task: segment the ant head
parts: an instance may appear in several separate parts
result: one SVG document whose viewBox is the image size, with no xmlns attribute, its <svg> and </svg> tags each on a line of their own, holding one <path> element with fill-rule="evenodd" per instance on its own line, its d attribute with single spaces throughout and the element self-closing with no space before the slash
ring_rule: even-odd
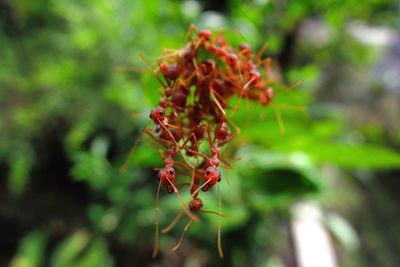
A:
<svg viewBox="0 0 400 267">
<path fill-rule="evenodd" d="M 249 74 L 249 79 L 252 80 L 254 81 L 251 83 L 255 83 L 259 82 L 261 77 L 259 72 L 255 69 L 254 69 L 250 71 Z"/>
<path fill-rule="evenodd" d="M 196 53 L 197 51 L 194 47 L 192 43 L 191 45 L 187 46 L 184 50 L 182 54 L 182 55 L 186 60 L 190 60 L 196 57 Z"/>
<path fill-rule="evenodd" d="M 201 38 L 205 40 L 210 40 L 212 36 L 212 32 L 211 31 L 202 29 L 203 30 L 198 30 L 197 33 L 197 35 Z"/>
<path fill-rule="evenodd" d="M 200 65 L 201 68 L 204 74 L 207 75 L 214 71 L 216 67 L 216 64 L 214 60 L 205 60 L 207 61 L 203 61 Z"/>
<path fill-rule="evenodd" d="M 159 170 L 158 174 L 158 178 L 161 182 L 169 194 L 173 192 L 171 183 L 174 183 L 175 179 L 175 170 L 172 166 L 168 166 Z"/>
<path fill-rule="evenodd" d="M 241 43 L 239 46 L 240 53 L 246 56 L 250 55 L 252 53 L 252 49 L 249 44 L 245 43 Z"/>
<path fill-rule="evenodd" d="M 222 46 L 226 45 L 226 41 L 224 37 L 220 34 L 216 37 L 215 43 L 220 46 Z"/>
<path fill-rule="evenodd" d="M 221 180 L 221 174 L 219 170 L 215 167 L 213 166 L 206 168 L 204 179 L 205 181 L 209 181 L 202 190 L 204 191 L 208 191 L 211 187 Z"/>
<path fill-rule="evenodd" d="M 200 211 L 203 206 L 203 203 L 201 199 L 197 197 L 194 198 L 190 201 L 189 206 L 190 211 L 195 212 L 196 212 Z"/>
<path fill-rule="evenodd" d="M 215 129 L 215 135 L 217 140 L 221 141 L 225 141 L 231 133 L 228 124 L 225 122 L 220 122 Z"/>
<path fill-rule="evenodd" d="M 154 123 L 158 124 L 163 122 L 165 118 L 165 111 L 163 107 L 159 106 L 159 107 L 152 109 L 150 115 L 150 119 L 154 121 Z"/>
<path fill-rule="evenodd" d="M 216 45 L 212 44 L 210 44 L 206 49 L 211 53 L 218 57 L 226 57 L 226 53 L 227 54 L 225 49 L 217 47 Z"/>
<path fill-rule="evenodd" d="M 274 97 L 274 93 L 275 94 L 273 89 L 269 87 L 270 88 L 265 89 L 261 91 L 259 97 L 262 104 L 262 105 L 267 106 L 269 105 L 271 101 Z"/>
<path fill-rule="evenodd" d="M 175 62 L 169 64 L 164 62 L 159 65 L 161 73 L 165 76 L 165 78 L 172 80 L 176 80 L 178 77 L 180 73 L 180 69 L 178 64 Z"/>
<path fill-rule="evenodd" d="M 236 54 L 232 53 L 228 53 L 225 55 L 225 59 L 226 63 L 232 67 L 235 67 L 238 62 L 238 58 Z"/>
</svg>

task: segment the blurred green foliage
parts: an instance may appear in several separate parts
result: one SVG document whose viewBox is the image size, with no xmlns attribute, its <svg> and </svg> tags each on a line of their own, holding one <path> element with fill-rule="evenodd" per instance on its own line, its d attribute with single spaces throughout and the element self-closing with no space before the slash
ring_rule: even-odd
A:
<svg viewBox="0 0 400 267">
<path fill-rule="evenodd" d="M 140 71 L 149 67 L 138 57 L 143 54 L 151 63 L 167 48 L 178 48 L 184 45 L 186 32 L 190 23 L 214 29 L 224 28 L 227 36 L 233 43 L 246 42 L 259 49 L 266 41 L 269 45 L 268 54 L 280 60 L 286 82 L 292 84 L 301 79 L 302 85 L 292 92 L 279 94 L 272 107 L 267 109 L 243 102 L 234 122 L 243 127 L 233 146 L 223 151 L 227 158 L 239 159 L 234 164 L 234 170 L 223 172 L 224 181 L 221 186 L 223 212 L 230 216 L 222 222 L 224 248 L 227 257 L 222 263 L 217 259 L 216 250 L 217 219 L 212 215 L 203 216 L 201 224 L 192 225 L 181 254 L 191 250 L 185 261 L 196 260 L 205 265 L 222 264 L 226 266 L 271 266 L 276 258 L 276 251 L 284 243 L 285 235 L 279 225 L 287 219 L 289 204 L 300 198 L 323 199 L 330 187 L 319 167 L 326 164 L 347 169 L 387 169 L 400 167 L 400 154 L 386 146 L 384 130 L 372 124 L 354 129 L 341 106 L 328 99 L 333 93 L 319 87 L 325 71 L 348 65 L 360 70 L 374 63 L 376 53 L 354 41 L 346 32 L 346 25 L 353 20 L 392 27 L 396 26 L 396 17 L 392 10 L 395 0 L 344 1 L 322 0 L 276 1 L 261 0 L 245 1 L 145 1 L 92 0 L 88 1 L 15 0 L 0 2 L 1 15 L 0 52 L 0 172 L 2 177 L 0 220 L 4 250 L 0 254 L 0 265 L 18 267 L 53 266 L 111 266 L 154 265 L 159 261 L 150 261 L 154 226 L 155 174 L 152 169 L 162 165 L 157 153 L 145 137 L 136 149 L 127 172 L 120 174 L 119 169 L 147 120 L 147 115 L 134 120 L 128 116 L 132 113 L 146 113 L 156 104 L 158 84 L 150 72 Z M 331 36 L 320 46 L 298 41 L 299 26 L 306 20 L 316 18 L 325 24 Z M 163 226 L 170 222 L 180 208 L 177 198 L 161 194 L 160 222 Z M 168 236 L 160 236 L 165 261 L 174 257 L 168 250 L 179 236 L 183 223 Z M 217 195 L 213 193 L 203 197 L 207 209 L 217 210 Z M 282 114 L 285 130 L 282 135 L 275 112 Z M 288 108 L 283 105 L 306 107 L 306 111 Z M 318 92 L 326 93 L 326 97 L 314 100 Z M 11 222 L 14 226 L 9 235 L 7 227 Z"/>
</svg>

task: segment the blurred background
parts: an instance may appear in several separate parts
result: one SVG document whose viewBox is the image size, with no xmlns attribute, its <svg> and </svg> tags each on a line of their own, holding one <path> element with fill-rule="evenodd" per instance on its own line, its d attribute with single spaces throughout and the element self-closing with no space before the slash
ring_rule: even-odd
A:
<svg viewBox="0 0 400 267">
<path fill-rule="evenodd" d="M 315 266 L 301 263 L 297 222 L 311 221 L 326 234 L 335 266 L 353 267 L 364 266 L 392 267 L 400 264 L 400 67 L 400 3 L 395 0 L 295 0 L 223 0 L 219 1 L 113 0 L 59 1 L 50 0 L 0 0 L 0 266 L 23 267 L 48 266 L 54 267 L 73 266 L 266 266 L 270 267 Z M 243 131 L 223 153 L 232 160 L 234 170 L 224 171 L 221 185 L 223 213 L 230 215 L 222 220 L 222 242 L 226 259 L 220 260 L 217 253 L 217 216 L 204 215 L 201 222 L 192 225 L 179 252 L 170 252 L 184 227 L 185 219 L 168 235 L 161 235 L 161 252 L 156 260 L 151 259 L 154 235 L 156 176 L 154 169 L 163 163 L 147 138 L 137 147 L 127 172 L 120 174 L 119 169 L 148 119 L 147 115 L 140 118 L 130 118 L 131 113 L 146 113 L 157 104 L 157 82 L 139 58 L 141 54 L 154 63 L 165 48 L 180 48 L 186 43 L 185 34 L 191 23 L 213 30 L 224 28 L 224 33 L 233 44 L 247 42 L 258 51 L 265 42 L 270 46 L 264 56 L 271 56 L 279 62 L 283 81 L 289 85 L 301 80 L 302 84 L 295 92 L 277 97 L 276 103 L 307 106 L 307 112 L 280 108 L 286 132 L 281 135 L 273 107 L 244 106 L 234 119 Z M 181 208 L 176 197 L 162 193 L 160 203 L 160 224 L 166 226 Z M 214 191 L 203 198 L 207 209 L 217 210 L 217 197 Z M 307 251 L 318 251 L 319 243 L 311 243 Z"/>
</svg>

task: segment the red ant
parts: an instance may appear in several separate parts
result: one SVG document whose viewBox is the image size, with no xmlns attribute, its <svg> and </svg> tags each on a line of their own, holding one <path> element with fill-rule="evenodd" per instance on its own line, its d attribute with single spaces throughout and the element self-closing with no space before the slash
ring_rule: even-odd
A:
<svg viewBox="0 0 400 267">
<path fill-rule="evenodd" d="M 156 257 L 158 253 L 159 239 L 159 231 L 158 214 L 159 208 L 158 204 L 161 185 L 163 185 L 168 193 L 174 193 L 178 196 L 179 201 L 182 205 L 183 210 L 190 219 L 191 220 L 198 221 L 198 217 L 194 215 L 187 209 L 185 204 L 180 195 L 178 190 L 175 185 L 175 180 L 176 174 L 175 167 L 174 169 L 175 164 L 187 170 L 187 167 L 181 163 L 173 160 L 173 156 L 174 158 L 177 152 L 173 149 L 169 149 L 167 152 L 168 156 L 164 158 L 164 167 L 159 170 L 158 173 L 159 184 L 158 186 L 156 198 L 156 205 L 155 209 L 156 213 L 156 234 L 154 247 L 152 257 Z"/>
<path fill-rule="evenodd" d="M 187 37 L 188 38 L 194 30 L 196 33 L 199 38 L 199 39 L 196 45 L 194 46 L 195 50 L 202 44 L 204 45 L 207 41 L 210 41 L 212 36 L 212 32 L 208 30 L 202 29 L 199 30 L 194 24 L 189 25 L 189 29 L 186 35 Z"/>
</svg>

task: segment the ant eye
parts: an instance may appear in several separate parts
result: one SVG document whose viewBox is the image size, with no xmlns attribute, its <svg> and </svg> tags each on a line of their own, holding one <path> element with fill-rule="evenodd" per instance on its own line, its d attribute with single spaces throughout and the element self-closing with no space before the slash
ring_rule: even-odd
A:
<svg viewBox="0 0 400 267">
<path fill-rule="evenodd" d="M 172 175 L 174 174 L 174 171 L 172 169 L 168 172 Z"/>
<path fill-rule="evenodd" d="M 159 115 L 162 116 L 163 116 L 164 113 L 163 112 L 159 112 Z"/>
<path fill-rule="evenodd" d="M 219 178 L 218 181 L 219 183 L 221 180 L 221 178 Z"/>
<path fill-rule="evenodd" d="M 206 175 L 210 175 L 211 171 L 209 170 L 207 170 Z"/>
</svg>

